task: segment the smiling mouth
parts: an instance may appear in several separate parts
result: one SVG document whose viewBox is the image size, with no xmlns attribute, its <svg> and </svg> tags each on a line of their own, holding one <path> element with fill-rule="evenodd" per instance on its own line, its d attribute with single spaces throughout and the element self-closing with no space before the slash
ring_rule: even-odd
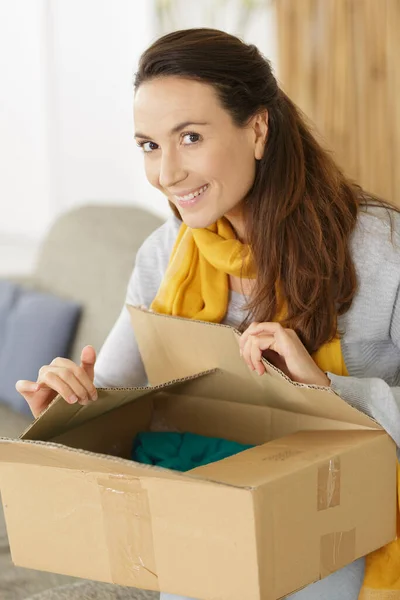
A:
<svg viewBox="0 0 400 600">
<path fill-rule="evenodd" d="M 207 190 L 210 184 L 206 184 L 194 192 L 184 196 L 179 196 L 175 195 L 174 197 L 177 201 L 181 202 L 185 202 L 190 201 L 196 198 Z"/>
</svg>

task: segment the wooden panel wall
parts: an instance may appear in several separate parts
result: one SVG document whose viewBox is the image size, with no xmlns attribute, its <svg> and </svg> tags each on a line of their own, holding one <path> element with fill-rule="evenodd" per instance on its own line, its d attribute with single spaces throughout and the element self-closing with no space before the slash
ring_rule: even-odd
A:
<svg viewBox="0 0 400 600">
<path fill-rule="evenodd" d="M 333 150 L 338 162 L 348 175 L 360 183 L 364 188 L 400 205 L 400 0 L 275 0 L 278 30 L 279 60 L 279 77 L 282 87 L 315 124 L 327 147 Z"/>
</svg>

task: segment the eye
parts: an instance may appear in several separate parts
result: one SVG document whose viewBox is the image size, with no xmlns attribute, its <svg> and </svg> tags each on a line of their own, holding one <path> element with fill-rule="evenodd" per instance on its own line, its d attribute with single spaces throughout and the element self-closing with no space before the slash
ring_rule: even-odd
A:
<svg viewBox="0 0 400 600">
<path fill-rule="evenodd" d="M 142 149 L 144 153 L 150 153 L 158 148 L 158 146 L 155 142 L 149 141 L 139 141 L 141 142 L 137 142 L 137 146 Z"/>
<path fill-rule="evenodd" d="M 182 137 L 185 141 L 185 145 L 192 145 L 201 141 L 201 135 L 193 132 L 182 133 Z"/>
</svg>

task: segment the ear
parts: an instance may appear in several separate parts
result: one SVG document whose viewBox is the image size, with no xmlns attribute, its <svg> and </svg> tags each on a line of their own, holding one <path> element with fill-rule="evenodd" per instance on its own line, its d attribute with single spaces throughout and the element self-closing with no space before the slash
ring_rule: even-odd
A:
<svg viewBox="0 0 400 600">
<path fill-rule="evenodd" d="M 255 115 L 252 120 L 252 126 L 254 134 L 254 155 L 256 160 L 260 160 L 263 156 L 268 134 L 268 112 L 266 109 L 261 112 Z"/>
</svg>

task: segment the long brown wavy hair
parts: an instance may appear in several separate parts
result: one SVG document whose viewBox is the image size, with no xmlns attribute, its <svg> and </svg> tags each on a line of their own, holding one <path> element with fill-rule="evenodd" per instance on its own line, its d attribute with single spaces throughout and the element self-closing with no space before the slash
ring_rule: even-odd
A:
<svg viewBox="0 0 400 600">
<path fill-rule="evenodd" d="M 269 118 L 268 136 L 263 158 L 257 162 L 254 183 L 243 203 L 243 212 L 248 240 L 256 263 L 257 277 L 247 308 L 249 312 L 242 329 L 252 321 L 264 322 L 273 320 L 280 309 L 278 297 L 284 298 L 287 311 L 283 326 L 293 328 L 311 354 L 337 334 L 337 317 L 349 309 L 357 288 L 357 279 L 349 245 L 350 236 L 355 227 L 360 206 L 371 197 L 345 177 L 330 155 L 316 140 L 303 114 L 279 87 L 269 63 L 255 46 L 246 44 L 236 37 L 219 30 L 201 28 L 176 31 L 160 38 L 142 54 L 134 82 L 135 91 L 144 82 L 158 77 L 175 76 L 204 82 L 213 86 L 223 107 L 227 110 L 238 127 L 244 127 L 254 115 L 267 109 Z M 171 204 L 176 216 L 180 218 L 177 209 Z M 276 294 L 278 281 L 280 294 Z"/>
</svg>

